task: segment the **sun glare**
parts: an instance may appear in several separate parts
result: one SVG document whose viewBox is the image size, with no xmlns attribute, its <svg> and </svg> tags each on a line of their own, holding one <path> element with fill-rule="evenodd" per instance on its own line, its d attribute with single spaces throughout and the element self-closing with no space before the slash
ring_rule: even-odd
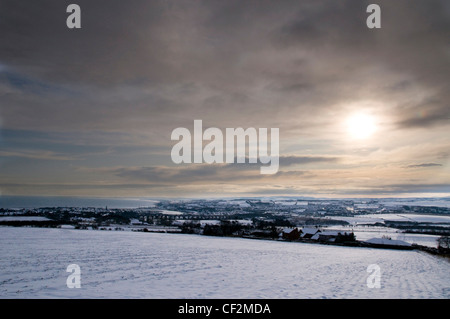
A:
<svg viewBox="0 0 450 319">
<path fill-rule="evenodd" d="M 368 138 L 373 135 L 376 129 L 375 119 L 371 116 L 366 114 L 354 114 L 348 118 L 347 123 L 347 128 L 349 135 L 353 138 L 360 139 L 364 139 Z"/>
</svg>

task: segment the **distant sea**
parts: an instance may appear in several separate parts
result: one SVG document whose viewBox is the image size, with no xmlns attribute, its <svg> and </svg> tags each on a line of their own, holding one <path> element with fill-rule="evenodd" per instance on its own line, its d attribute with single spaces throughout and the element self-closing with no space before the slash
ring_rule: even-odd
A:
<svg viewBox="0 0 450 319">
<path fill-rule="evenodd" d="M 61 196 L 22 196 L 0 195 L 0 208 L 29 208 L 52 207 L 85 207 L 106 208 L 129 208 L 152 207 L 159 201 L 157 198 L 122 198 L 118 197 L 114 198 L 77 197 Z M 347 200 L 353 200 L 357 203 L 371 202 L 373 201 L 386 206 L 428 206 L 445 207 L 450 208 L 450 197 L 432 197 L 428 198 L 377 198 L 357 199 L 347 198 Z M 312 200 L 331 200 L 324 198 L 288 197 L 273 197 L 268 196 L 264 197 L 241 197 L 251 199 L 259 200 L 269 199 L 279 201 L 291 199 Z M 230 201 L 232 198 L 228 198 Z"/>
<path fill-rule="evenodd" d="M 158 201 L 153 199 L 137 198 L 101 198 L 85 197 L 45 196 L 18 196 L 2 195 L 0 198 L 0 208 L 29 208 L 52 207 L 85 207 L 106 208 L 104 207 L 113 208 L 128 208 L 151 207 Z"/>
</svg>

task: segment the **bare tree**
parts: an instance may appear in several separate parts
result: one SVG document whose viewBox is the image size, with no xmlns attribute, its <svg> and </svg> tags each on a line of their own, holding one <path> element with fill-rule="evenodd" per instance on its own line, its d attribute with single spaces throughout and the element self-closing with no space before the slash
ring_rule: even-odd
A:
<svg viewBox="0 0 450 319">
<path fill-rule="evenodd" d="M 442 236 L 437 239 L 438 247 L 439 249 L 448 250 L 450 247 L 450 236 Z"/>
</svg>

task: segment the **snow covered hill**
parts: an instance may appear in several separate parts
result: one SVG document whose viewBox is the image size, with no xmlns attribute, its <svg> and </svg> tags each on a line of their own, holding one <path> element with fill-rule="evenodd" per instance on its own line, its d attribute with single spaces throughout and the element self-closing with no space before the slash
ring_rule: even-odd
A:
<svg viewBox="0 0 450 319">
<path fill-rule="evenodd" d="M 109 231 L 94 231 L 58 229 L 0 227 L 0 298 L 450 298 L 450 264 L 447 260 L 420 252 L 316 245 L 300 243 L 256 240 L 237 238 L 223 238 L 178 234 L 167 234 Z M 81 271 L 81 288 L 68 289 L 66 282 L 70 273 L 66 272 L 67 265 L 78 264 Z M 368 288 L 367 281 L 369 276 L 368 267 L 372 264 L 378 265 L 381 272 L 381 288 Z"/>
</svg>

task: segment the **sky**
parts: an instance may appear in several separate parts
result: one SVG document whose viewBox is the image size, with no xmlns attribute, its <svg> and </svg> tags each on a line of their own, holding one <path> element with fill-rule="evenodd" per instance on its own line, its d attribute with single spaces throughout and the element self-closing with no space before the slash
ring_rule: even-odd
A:
<svg viewBox="0 0 450 319">
<path fill-rule="evenodd" d="M 277 0 L 212 0 L 50 1 L 0 0 L 0 195 L 44 195 L 130 197 L 170 197 L 279 196 L 364 197 L 450 196 L 450 42 L 450 3 L 446 0 L 342 0 Z M 202 120 L 204 128 L 279 128 L 279 169 L 276 174 L 262 175 L 259 164 L 173 163 L 170 153 L 176 142 L 171 140 L 171 132 L 180 126 L 192 131 L 195 119 Z M 81 7 L 81 29 L 68 29 L 66 7 L 73 2 Z M 373 2 L 381 7 L 381 28 L 368 29 L 366 8 Z"/>
</svg>

